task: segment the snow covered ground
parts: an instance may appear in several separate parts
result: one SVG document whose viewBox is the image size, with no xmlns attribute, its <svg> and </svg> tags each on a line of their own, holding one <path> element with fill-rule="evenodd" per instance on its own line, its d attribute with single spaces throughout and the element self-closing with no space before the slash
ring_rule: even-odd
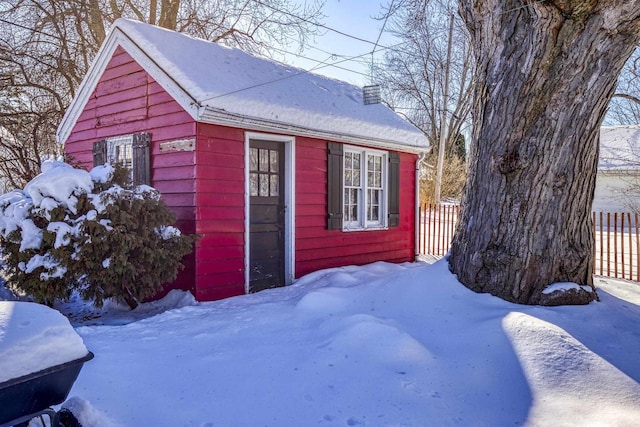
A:
<svg viewBox="0 0 640 427">
<path fill-rule="evenodd" d="M 188 294 L 174 292 L 166 299 L 129 312 L 109 305 L 97 313 L 75 301 L 58 308 L 73 313 L 72 322 L 95 358 L 85 364 L 66 404 L 79 414 L 85 426 L 495 426 L 519 425 L 540 426 L 637 426 L 640 419 L 640 283 L 598 279 L 600 302 L 588 306 L 551 308 L 514 305 L 488 295 L 475 294 L 458 283 L 443 260 L 432 265 L 421 263 L 397 265 L 384 263 L 319 271 L 303 278 L 292 286 L 210 303 L 195 303 Z"/>
</svg>

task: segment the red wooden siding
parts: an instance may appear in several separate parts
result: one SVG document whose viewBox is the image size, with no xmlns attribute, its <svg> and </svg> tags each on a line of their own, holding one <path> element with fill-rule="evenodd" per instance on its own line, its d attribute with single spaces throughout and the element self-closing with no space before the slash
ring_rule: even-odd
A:
<svg viewBox="0 0 640 427">
<path fill-rule="evenodd" d="M 340 230 L 327 230 L 326 224 L 327 206 L 327 159 L 326 142 L 309 138 L 296 137 L 296 222 L 295 239 L 296 255 L 295 276 L 299 277 L 319 269 L 355 264 L 360 265 L 376 261 L 402 262 L 415 260 L 415 225 L 414 221 L 415 203 L 415 155 L 407 154 L 400 154 L 400 222 L 398 227 L 391 227 L 387 230 L 373 231 L 358 231 L 344 232 Z"/>
<path fill-rule="evenodd" d="M 185 269 L 171 287 L 193 290 L 198 300 L 210 300 L 243 294 L 245 290 L 245 213 L 244 130 L 194 122 L 178 103 L 125 52 L 118 47 L 66 142 L 65 150 L 69 159 L 90 168 L 92 164 L 92 146 L 95 141 L 109 137 L 142 132 L 151 132 L 152 149 L 151 153 L 152 183 L 162 194 L 163 198 L 176 214 L 178 226 L 186 233 L 198 233 L 200 237 L 194 253 L 185 259 Z M 296 136 L 296 184 L 295 277 L 320 269 L 353 264 L 364 264 L 381 260 L 393 262 L 413 261 L 415 252 L 414 229 L 415 186 L 414 177 L 415 154 L 400 154 L 400 225 L 387 230 L 346 232 L 326 229 L 327 201 L 327 158 L 326 141 Z M 160 143 L 180 139 L 196 139 L 196 151 L 160 151 Z"/>
<path fill-rule="evenodd" d="M 196 296 L 199 301 L 244 294 L 245 219 L 244 206 L 244 130 L 199 123 L 197 132 L 196 181 L 196 232 L 201 236 L 196 251 Z M 414 188 L 415 155 L 401 154 L 400 198 L 401 210 L 400 226 L 378 231 L 345 232 L 326 229 L 327 199 L 327 159 L 326 142 L 310 138 L 296 137 L 296 254 L 295 277 L 320 269 L 353 264 L 364 264 L 381 260 L 393 262 L 413 261 L 415 255 Z"/>
<path fill-rule="evenodd" d="M 197 221 L 196 232 L 201 236 L 196 251 L 196 299 L 201 300 L 214 300 L 245 293 L 244 248 L 245 215 L 244 210 L 244 130 L 199 123 L 197 128 L 196 185 L 196 215 Z"/>
<path fill-rule="evenodd" d="M 113 56 L 65 144 L 65 151 L 69 161 L 76 161 L 89 169 L 93 165 L 92 152 L 93 142 L 109 137 L 142 132 L 151 132 L 152 152 L 151 156 L 152 174 L 152 185 L 160 191 L 164 200 L 176 214 L 178 227 L 186 233 L 194 233 L 196 229 L 195 204 L 195 151 L 170 151 L 160 152 L 160 142 L 189 138 L 195 138 L 196 126 L 192 119 L 172 97 L 121 48 L 117 48 Z M 185 257 L 185 268 L 171 287 L 193 290 L 195 281 L 195 254 Z"/>
</svg>

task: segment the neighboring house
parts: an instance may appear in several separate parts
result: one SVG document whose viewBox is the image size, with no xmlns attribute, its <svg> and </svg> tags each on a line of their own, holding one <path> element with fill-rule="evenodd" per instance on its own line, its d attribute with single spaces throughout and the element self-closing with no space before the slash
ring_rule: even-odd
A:
<svg viewBox="0 0 640 427">
<path fill-rule="evenodd" d="M 593 207 L 594 212 L 630 212 L 634 209 L 640 208 L 640 125 L 620 126 L 602 127 L 600 134 L 600 152 Z"/>
<path fill-rule="evenodd" d="M 420 131 L 382 104 L 364 105 L 362 90 L 352 85 L 143 23 L 120 19 L 115 23 L 59 127 L 57 136 L 68 156 L 86 166 L 115 161 L 131 169 L 134 184 L 147 183 L 158 189 L 176 214 L 182 231 L 200 235 L 194 254 L 185 260 L 186 269 L 172 286 L 192 290 L 198 300 L 212 300 L 292 283 L 294 279 L 319 269 L 378 261 L 402 262 L 414 260 L 416 252 L 416 167 L 419 154 L 428 149 L 428 142 Z"/>
</svg>

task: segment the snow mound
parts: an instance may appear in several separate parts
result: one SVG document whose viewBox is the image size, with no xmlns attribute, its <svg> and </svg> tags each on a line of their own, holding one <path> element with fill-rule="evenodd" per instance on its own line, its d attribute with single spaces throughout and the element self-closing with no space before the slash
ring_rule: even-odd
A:
<svg viewBox="0 0 640 427">
<path fill-rule="evenodd" d="M 348 293 L 345 289 L 339 288 L 323 288 L 307 294 L 297 303 L 296 308 L 297 313 L 321 316 L 327 316 L 346 311 L 349 304 Z"/>
<path fill-rule="evenodd" d="M 561 328 L 551 323 L 523 313 L 512 312 L 503 318 L 503 326 L 512 343 L 533 392 L 533 400 L 528 418 L 535 421 L 534 425 L 574 425 L 578 415 L 582 426 L 614 425 L 618 426 L 635 425 L 640 419 L 640 385 L 587 347 Z M 605 404 L 607 409 L 603 410 Z"/>
<path fill-rule="evenodd" d="M 81 425 L 83 427 L 116 427 L 120 426 L 103 412 L 97 409 L 88 401 L 74 396 L 63 403 L 61 407 L 70 410 Z"/>
<path fill-rule="evenodd" d="M 326 345 L 339 359 L 345 354 L 356 363 L 364 363 L 382 368 L 386 367 L 391 370 L 405 369 L 410 365 L 429 365 L 433 357 L 423 345 L 401 328 L 374 316 L 363 314 L 359 314 L 337 319 L 331 319 L 321 326 L 320 331 L 331 329 L 336 331 Z"/>
<path fill-rule="evenodd" d="M 87 355 L 88 351 L 84 344 L 82 339 L 78 336 L 65 317 L 57 311 L 42 305 L 28 302 L 0 301 L 0 383 L 64 363 L 79 359 Z"/>
</svg>

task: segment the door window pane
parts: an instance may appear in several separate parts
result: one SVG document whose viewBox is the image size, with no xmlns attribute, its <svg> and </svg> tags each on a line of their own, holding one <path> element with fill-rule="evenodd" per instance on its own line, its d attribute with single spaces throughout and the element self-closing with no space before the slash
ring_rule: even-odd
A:
<svg viewBox="0 0 640 427">
<path fill-rule="evenodd" d="M 262 173 L 262 171 L 267 172 L 269 171 L 269 150 L 267 149 L 259 149 L 259 169 Z"/>
<path fill-rule="evenodd" d="M 269 150 L 270 156 L 270 172 L 275 173 L 279 172 L 278 157 L 278 151 L 274 150 Z"/>
<path fill-rule="evenodd" d="M 249 159 L 249 169 L 250 171 L 254 171 L 258 170 L 258 149 L 256 148 L 250 148 Z"/>
<path fill-rule="evenodd" d="M 250 196 L 258 196 L 259 192 L 258 190 L 259 186 L 259 174 L 257 173 L 250 173 Z"/>
<path fill-rule="evenodd" d="M 259 174 L 259 196 L 262 197 L 268 197 L 269 195 L 269 175 L 267 174 Z"/>
<path fill-rule="evenodd" d="M 278 175 L 274 174 L 270 175 L 270 197 L 274 197 L 279 195 L 279 179 Z"/>
<path fill-rule="evenodd" d="M 249 175 L 250 196 L 267 197 L 279 197 L 281 193 L 280 188 L 280 169 L 281 151 L 272 149 L 251 147 L 249 149 Z"/>
</svg>

